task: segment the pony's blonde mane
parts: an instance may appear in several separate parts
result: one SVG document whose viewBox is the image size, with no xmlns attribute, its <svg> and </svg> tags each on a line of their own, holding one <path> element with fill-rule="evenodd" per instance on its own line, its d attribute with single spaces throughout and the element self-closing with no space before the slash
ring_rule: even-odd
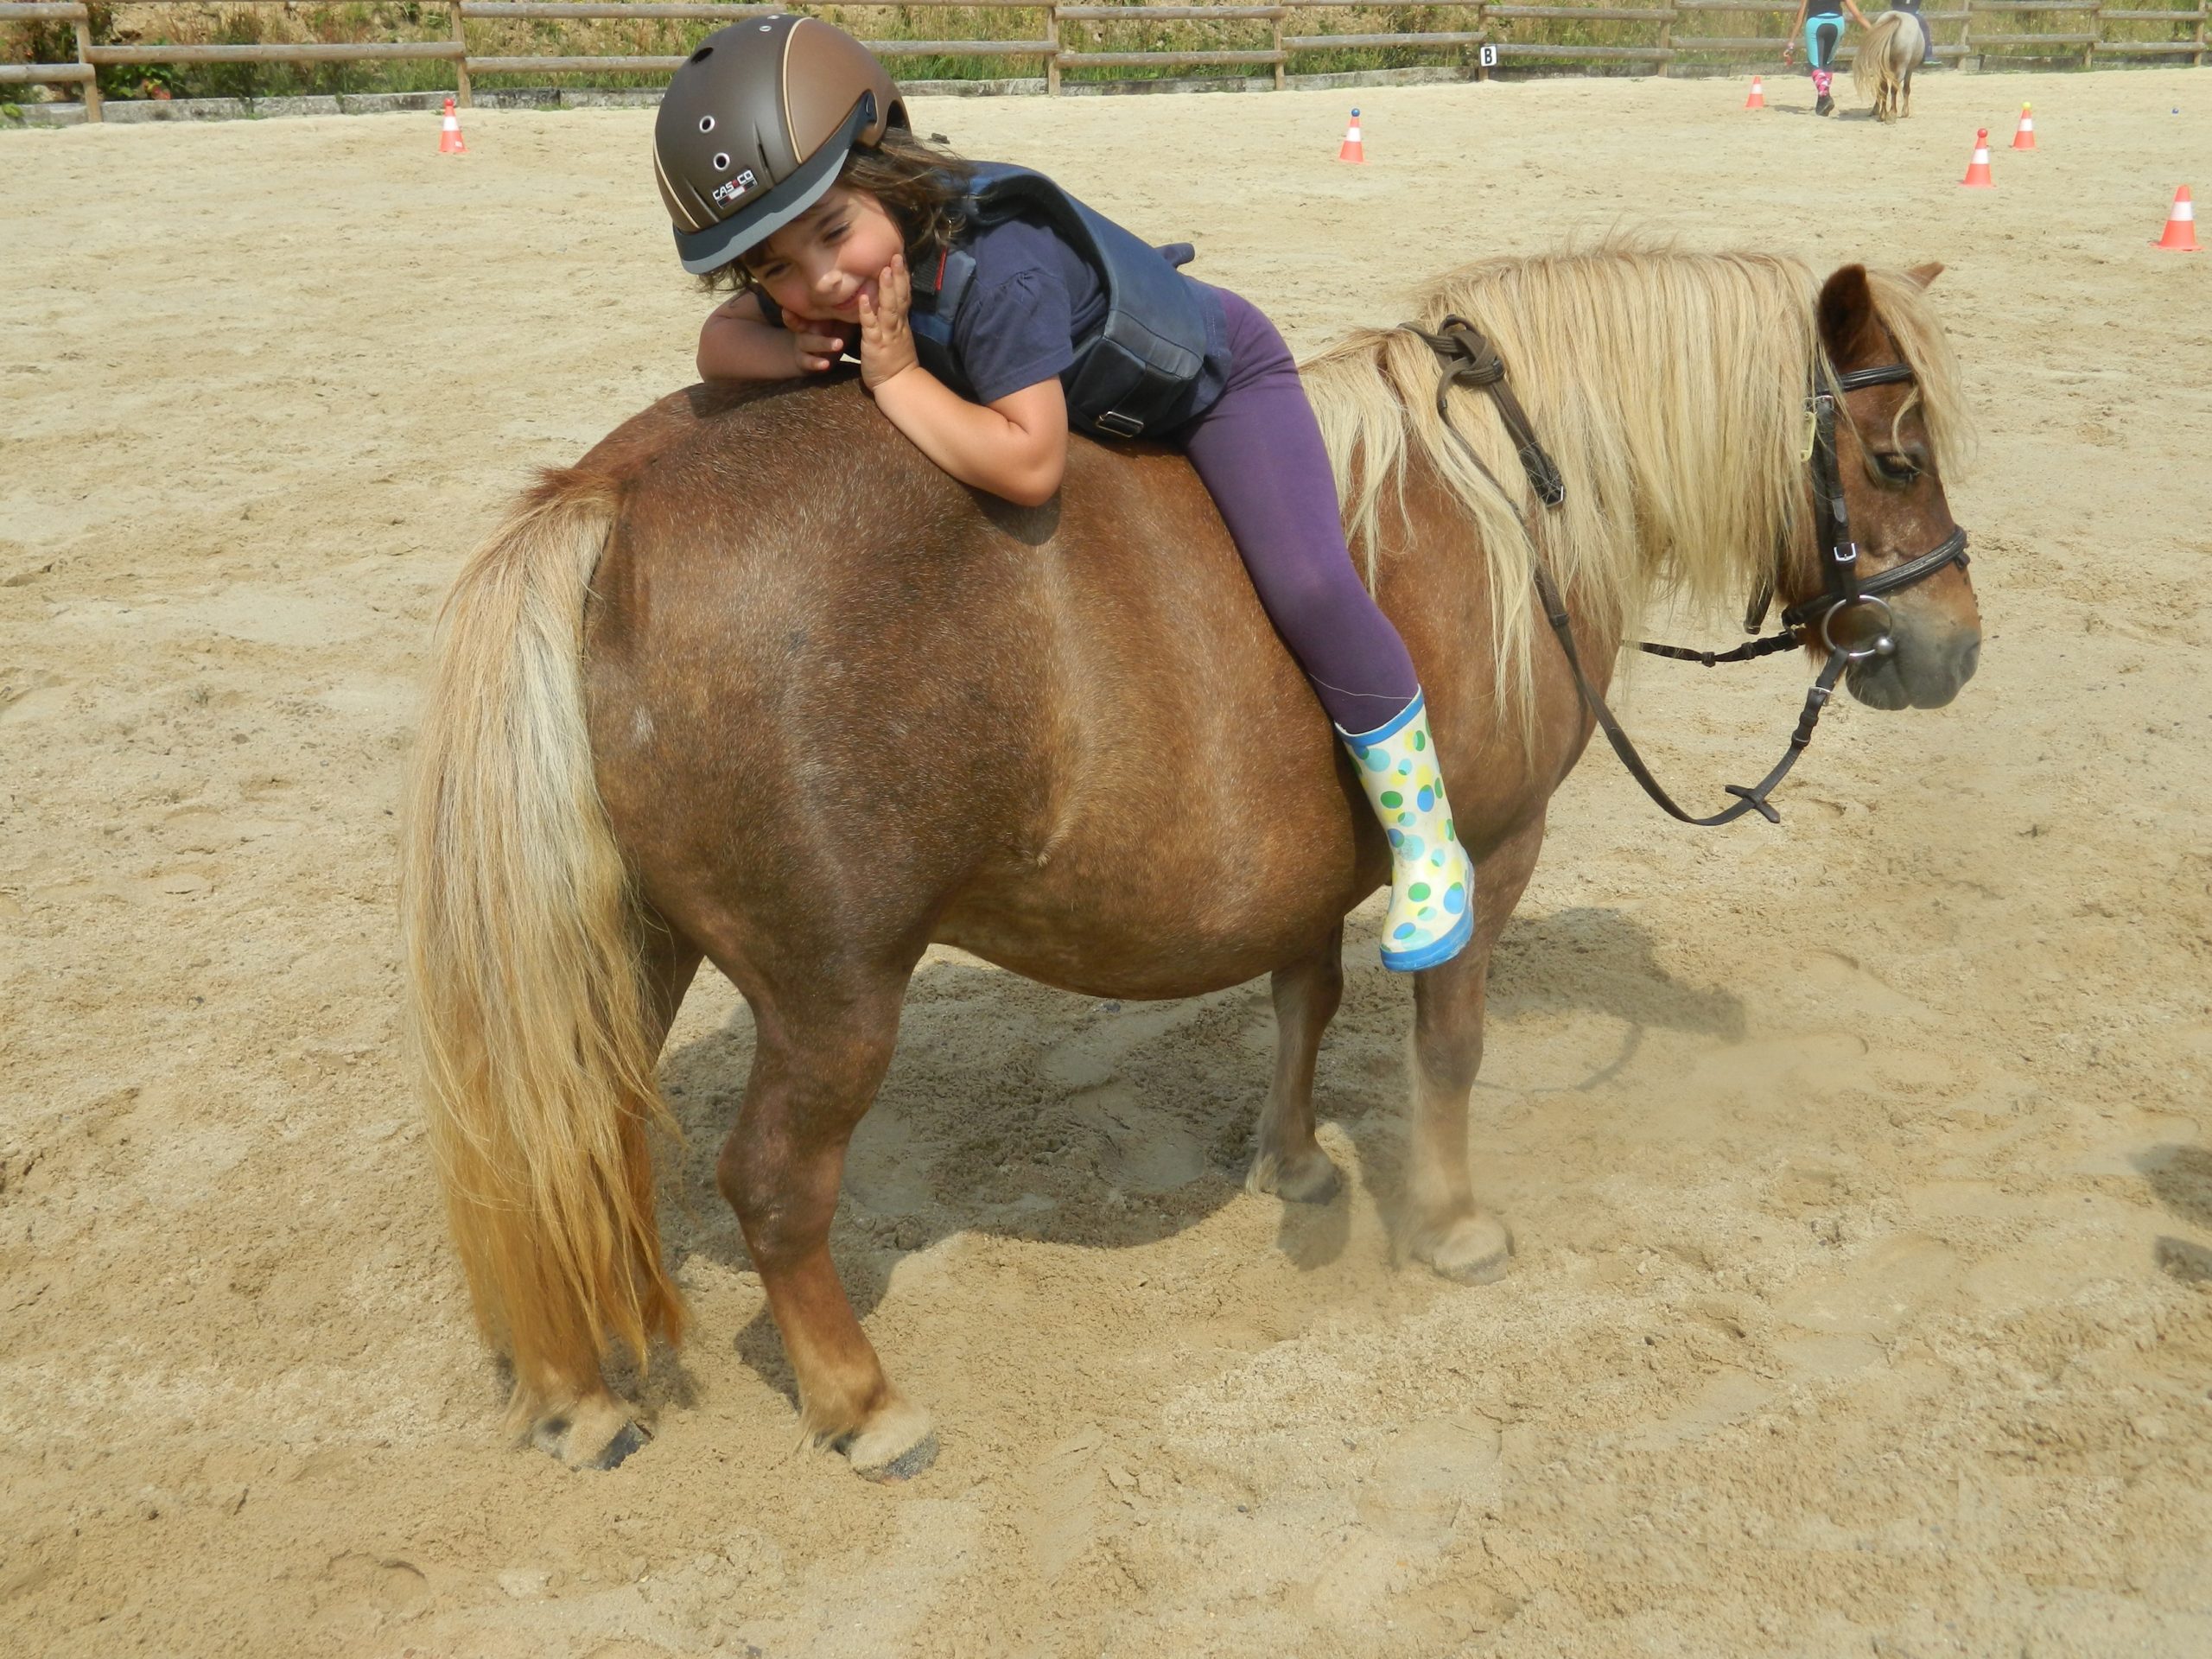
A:
<svg viewBox="0 0 2212 1659">
<path fill-rule="evenodd" d="M 1778 548 L 1798 547 L 1805 505 L 1805 395 L 1815 350 L 1817 283 L 1802 262 L 1758 253 L 1693 253 L 1619 239 L 1591 249 L 1487 260 L 1448 274 L 1418 296 L 1412 321 L 1433 331 L 1451 314 L 1472 321 L 1498 347 L 1517 396 L 1567 483 L 1566 502 L 1554 512 L 1538 505 L 1491 398 L 1477 391 L 1454 392 L 1452 419 L 1481 459 L 1475 466 L 1447 434 L 1435 408 L 1440 363 L 1426 343 L 1402 330 L 1363 329 L 1302 365 L 1344 502 L 1347 528 L 1371 583 L 1405 519 L 1408 464 L 1416 461 L 1457 499 L 1488 562 L 1499 705 L 1528 714 L 1534 588 L 1524 573 L 1540 554 L 1587 625 L 1623 638 L 1661 584 L 1697 603 L 1738 605 L 1775 568 Z M 1962 460 L 1967 429 L 1955 361 L 1917 282 L 1902 274 L 1869 272 L 1878 309 L 1912 367 L 1942 473 Z"/>
</svg>

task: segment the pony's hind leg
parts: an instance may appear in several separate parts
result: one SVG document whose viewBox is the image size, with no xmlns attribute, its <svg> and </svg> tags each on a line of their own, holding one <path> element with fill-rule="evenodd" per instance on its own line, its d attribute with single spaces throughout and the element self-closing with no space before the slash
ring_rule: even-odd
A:
<svg viewBox="0 0 2212 1659">
<path fill-rule="evenodd" d="M 1533 870 L 1544 829 L 1541 819 L 1496 849 L 1477 869 L 1477 922 L 1471 942 L 1456 958 L 1417 975 L 1411 1063 L 1413 1118 L 1408 1161 L 1408 1251 L 1446 1277 L 1470 1283 L 1491 1281 L 1505 1274 L 1511 1252 L 1511 1239 L 1503 1223 L 1475 1203 L 1468 1166 L 1468 1104 L 1483 1054 L 1487 973 L 1491 954 Z"/>
<path fill-rule="evenodd" d="M 845 1451 L 856 1471 L 876 1479 L 905 1478 L 927 1467 L 937 1452 L 929 1417 L 893 1388 L 859 1323 L 830 1256 L 829 1238 L 850 1134 L 869 1107 L 892 1058 L 905 985 L 902 973 L 855 987 L 811 989 L 804 997 L 774 996 L 772 1006 L 756 1006 L 759 1040 L 742 1108 L 717 1162 L 717 1185 L 736 1213 L 797 1379 L 804 1430 L 815 1440 Z"/>
<path fill-rule="evenodd" d="M 1271 1088 L 1257 1126 L 1255 1155 L 1245 1182 L 1249 1192 L 1274 1194 L 1294 1202 L 1325 1203 L 1333 1198 L 1341 1186 L 1340 1173 L 1316 1141 L 1313 1091 L 1316 1058 L 1323 1033 L 1341 1002 L 1341 923 L 1315 955 L 1277 970 L 1272 976 L 1272 994 L 1278 1027 L 1276 1064 Z"/>
</svg>

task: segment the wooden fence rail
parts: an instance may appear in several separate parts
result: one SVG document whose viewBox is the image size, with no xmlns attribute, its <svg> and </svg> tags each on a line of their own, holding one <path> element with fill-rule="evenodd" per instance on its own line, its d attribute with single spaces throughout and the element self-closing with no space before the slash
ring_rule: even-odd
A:
<svg viewBox="0 0 2212 1659">
<path fill-rule="evenodd" d="M 1065 69 L 1268 67 L 1278 89 L 1294 55 L 1372 48 L 1458 53 L 1479 48 L 1478 74 L 1500 62 L 1652 65 L 1662 74 L 1684 60 L 1755 57 L 1778 61 L 1783 36 L 1703 34 L 1690 24 L 1719 14 L 1792 17 L 1795 0 L 1671 0 L 1650 6 L 1489 3 L 1489 0 L 1433 0 L 1429 9 L 1474 13 L 1471 29 L 1392 33 L 1286 34 L 1284 25 L 1294 14 L 1388 8 L 1374 0 L 1281 0 L 1270 4 L 1055 4 L 1045 0 L 902 0 L 906 8 L 1040 13 L 1044 26 L 1033 39 L 869 40 L 870 48 L 886 58 L 944 57 L 1033 61 L 1042 66 L 1047 92 L 1059 93 Z M 470 102 L 473 78 L 483 74 L 670 74 L 685 60 L 682 54 L 493 55 L 471 52 L 467 35 L 470 22 L 632 20 L 725 23 L 789 10 L 765 4 L 679 0 L 435 0 L 423 10 L 445 18 L 442 38 L 356 43 L 94 44 L 89 8 L 77 0 L 0 0 L 0 23 L 71 23 L 76 57 L 67 62 L 0 62 L 0 84 L 78 86 L 89 121 L 103 118 L 99 69 L 125 66 L 451 61 L 458 102 Z M 2204 63 L 2212 2 L 2177 10 L 2108 7 L 2094 0 L 1972 0 L 1957 9 L 1923 13 L 1933 33 L 1955 24 L 1955 37 L 1935 43 L 1937 57 L 2039 60 L 2164 57 Z M 1268 44 L 1249 48 L 1071 49 L 1062 27 L 1198 24 L 1265 28 Z M 1541 38 L 1547 24 L 1644 24 L 1656 31 L 1649 44 L 1596 44 Z M 2011 19 L 2037 13 L 2082 18 L 2087 25 L 2033 33 Z M 2190 32 L 2165 41 L 2108 37 L 2107 29 L 2150 24 Z M 225 7 L 287 5 L 287 0 L 221 0 Z M 139 0 L 143 3 L 188 3 L 190 0 Z"/>
</svg>

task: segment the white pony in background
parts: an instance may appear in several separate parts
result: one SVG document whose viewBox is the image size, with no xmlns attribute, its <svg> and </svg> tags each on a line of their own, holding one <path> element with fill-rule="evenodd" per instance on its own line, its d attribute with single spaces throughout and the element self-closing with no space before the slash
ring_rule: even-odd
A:
<svg viewBox="0 0 2212 1659">
<path fill-rule="evenodd" d="M 1905 10 L 1891 10 L 1876 16 L 1855 56 L 1853 67 L 1853 84 L 1862 97 L 1870 98 L 1876 119 L 1889 124 L 1910 113 L 1910 83 L 1915 70 L 1923 60 L 1928 41 L 1921 17 Z"/>
</svg>

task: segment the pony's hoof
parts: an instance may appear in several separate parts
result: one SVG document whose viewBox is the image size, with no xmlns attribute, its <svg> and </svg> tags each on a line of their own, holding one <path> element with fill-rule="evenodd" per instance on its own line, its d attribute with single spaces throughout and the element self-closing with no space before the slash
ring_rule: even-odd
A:
<svg viewBox="0 0 2212 1659">
<path fill-rule="evenodd" d="M 855 1459 L 854 1467 L 863 1478 L 880 1484 L 899 1484 L 913 1478 L 932 1466 L 938 1452 L 938 1441 L 933 1433 L 925 1436 L 924 1440 L 887 1463 L 876 1466 L 864 1466 Z"/>
<path fill-rule="evenodd" d="M 1288 1202 L 1320 1205 L 1331 1203 L 1342 1189 L 1342 1174 L 1326 1154 L 1315 1146 L 1305 1155 L 1286 1161 L 1264 1154 L 1256 1159 L 1246 1179 L 1247 1190 L 1256 1194 L 1271 1193 Z"/>
<path fill-rule="evenodd" d="M 626 1421 L 612 1440 L 583 1466 L 597 1470 L 612 1470 L 647 1443 L 647 1436 L 633 1423 Z"/>
<path fill-rule="evenodd" d="M 932 1465 L 939 1448 L 927 1413 L 903 1400 L 899 1400 L 878 1412 L 868 1425 L 838 1442 L 856 1473 L 878 1483 L 903 1482 L 922 1472 Z"/>
<path fill-rule="evenodd" d="M 569 1410 L 540 1418 L 531 1430 L 531 1443 L 573 1469 L 606 1470 L 614 1468 L 647 1443 L 651 1437 L 612 1398 L 581 1402 Z"/>
<path fill-rule="evenodd" d="M 1512 1248 L 1511 1235 L 1501 1222 L 1485 1212 L 1459 1218 L 1415 1244 L 1414 1255 L 1443 1277 L 1465 1284 L 1491 1283 L 1503 1278 L 1510 1268 Z"/>
</svg>

